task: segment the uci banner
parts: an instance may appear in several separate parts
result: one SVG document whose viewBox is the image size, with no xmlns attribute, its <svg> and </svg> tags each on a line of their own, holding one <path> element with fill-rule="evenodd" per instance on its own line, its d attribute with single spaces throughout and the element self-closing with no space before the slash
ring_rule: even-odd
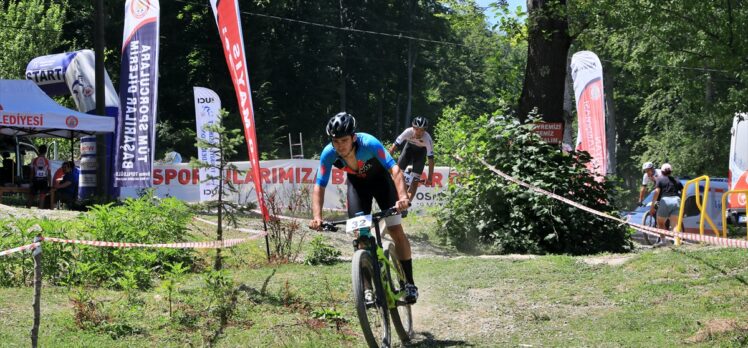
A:
<svg viewBox="0 0 748 348">
<path fill-rule="evenodd" d="M 603 78 L 602 67 L 599 58 L 591 51 L 580 51 L 573 55 L 570 65 L 575 95 L 577 103 L 578 125 L 577 150 L 586 151 L 591 155 L 591 161 L 588 165 L 589 171 L 600 175 L 599 181 L 607 174 L 608 162 L 608 156 L 606 144 Z"/>
<path fill-rule="evenodd" d="M 207 131 L 203 128 L 207 125 L 211 125 L 217 122 L 221 106 L 221 102 L 219 96 L 211 89 L 200 87 L 193 87 L 196 118 L 196 132 L 199 139 L 215 145 L 218 141 L 218 133 Z M 198 157 L 199 161 L 210 165 L 212 167 L 199 169 L 199 182 L 200 202 L 212 200 L 217 188 L 220 175 L 220 171 L 216 166 L 218 162 L 216 151 L 205 148 L 198 148 Z"/>
<path fill-rule="evenodd" d="M 120 82 L 120 110 L 116 130 L 114 177 L 115 187 L 150 187 L 155 143 L 155 129 L 157 100 L 159 29 L 159 0 L 127 0 L 125 4 L 125 25 L 123 35 Z"/>
<path fill-rule="evenodd" d="M 247 144 L 250 165 L 254 180 L 255 189 L 258 200 L 258 205 L 262 212 L 265 221 L 269 221 L 269 214 L 263 198 L 263 189 L 260 180 L 260 168 L 252 101 L 242 33 L 238 2 L 237 0 L 210 0 L 223 47 L 226 60 L 235 90 L 244 129 L 244 134 Z"/>
</svg>

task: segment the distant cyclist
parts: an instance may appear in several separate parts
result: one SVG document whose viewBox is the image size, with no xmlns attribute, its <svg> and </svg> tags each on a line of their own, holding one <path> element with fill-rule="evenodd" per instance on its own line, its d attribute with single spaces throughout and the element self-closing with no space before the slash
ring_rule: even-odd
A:
<svg viewBox="0 0 748 348">
<path fill-rule="evenodd" d="M 431 136 L 426 130 L 428 126 L 428 120 L 424 117 L 419 116 L 414 118 L 412 122 L 412 127 L 408 128 L 399 135 L 390 149 L 391 153 L 398 149 L 402 151 L 397 163 L 400 169 L 404 171 L 409 165 L 412 165 L 411 176 L 420 180 L 426 160 L 428 157 L 429 170 L 426 182 L 427 187 L 432 184 L 434 164 L 433 143 Z M 414 199 L 419 183 L 415 180 L 415 184 L 411 183 L 408 194 L 410 202 Z"/>
<path fill-rule="evenodd" d="M 661 176 L 662 174 L 660 169 L 655 169 L 653 162 L 645 162 L 642 167 L 643 175 L 638 204 L 641 206 L 643 205 L 643 201 L 647 194 L 650 186 L 654 185 L 657 178 Z"/>
<path fill-rule="evenodd" d="M 398 211 L 405 211 L 409 203 L 403 175 L 393 159 L 378 139 L 366 133 L 356 132 L 356 119 L 348 113 L 341 112 L 331 118 L 327 123 L 326 132 L 332 141 L 322 151 L 312 199 L 313 220 L 308 224 L 311 229 L 319 230 L 322 223 L 322 209 L 324 202 L 325 189 L 328 183 L 333 166 L 347 173 L 347 210 L 349 218 L 360 212 L 367 214 L 371 213 L 374 198 L 381 209 L 396 207 Z M 409 303 L 415 303 L 418 297 L 418 288 L 414 285 L 410 242 L 403 231 L 400 214 L 385 218 L 388 231 L 395 243 L 397 256 L 403 267 L 407 282 L 404 288 L 406 294 L 404 300 Z"/>
</svg>

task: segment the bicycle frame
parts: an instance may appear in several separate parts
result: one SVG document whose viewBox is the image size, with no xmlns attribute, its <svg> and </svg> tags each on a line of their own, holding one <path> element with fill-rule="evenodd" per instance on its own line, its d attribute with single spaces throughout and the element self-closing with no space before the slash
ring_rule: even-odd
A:
<svg viewBox="0 0 748 348">
<path fill-rule="evenodd" d="M 376 254 L 376 261 L 375 268 L 379 273 L 380 279 L 387 304 L 388 309 L 393 309 L 397 307 L 396 299 L 401 295 L 401 290 L 396 292 L 395 290 L 391 288 L 390 283 L 387 279 L 386 270 L 391 269 L 395 271 L 397 275 L 397 280 L 404 279 L 404 275 L 386 258 L 382 244 L 381 233 L 379 226 L 379 222 L 382 218 L 376 218 L 372 220 L 375 232 L 375 249 L 364 249 L 373 255 Z M 358 238 L 355 241 L 355 245 L 360 245 Z"/>
</svg>

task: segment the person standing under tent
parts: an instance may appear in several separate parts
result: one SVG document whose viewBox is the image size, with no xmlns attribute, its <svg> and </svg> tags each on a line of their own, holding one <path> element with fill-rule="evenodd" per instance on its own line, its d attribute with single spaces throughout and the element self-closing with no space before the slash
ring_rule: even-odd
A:
<svg viewBox="0 0 748 348">
<path fill-rule="evenodd" d="M 41 145 L 39 148 L 39 152 L 38 157 L 34 158 L 31 163 L 31 187 L 29 195 L 27 197 L 27 201 L 26 206 L 30 209 L 32 200 L 38 199 L 38 208 L 41 209 L 44 207 L 44 203 L 50 187 L 51 170 L 49 161 L 46 157 L 47 153 L 47 145 Z"/>
</svg>

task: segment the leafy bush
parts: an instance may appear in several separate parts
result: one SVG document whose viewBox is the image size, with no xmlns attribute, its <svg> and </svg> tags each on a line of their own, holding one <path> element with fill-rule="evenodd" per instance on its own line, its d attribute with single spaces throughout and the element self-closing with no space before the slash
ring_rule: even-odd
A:
<svg viewBox="0 0 748 348">
<path fill-rule="evenodd" d="M 31 243 L 36 235 L 43 235 L 49 237 L 64 237 L 72 230 L 70 221 L 55 221 L 44 219 L 5 219 L 0 221 L 0 251 Z M 73 258 L 73 246 L 69 244 L 43 243 L 42 272 L 44 279 L 54 284 L 64 283 L 72 277 L 70 270 Z M 0 286 L 5 287 L 31 285 L 33 278 L 33 271 L 34 263 L 29 251 L 0 257 Z"/>
<path fill-rule="evenodd" d="M 463 116 L 456 110 L 448 110 L 438 125 L 436 132 L 439 141 L 438 150 L 446 157 L 452 154 L 464 160 L 454 164 L 460 174 L 459 185 L 450 185 L 448 202 L 439 213 L 440 234 L 445 241 L 462 250 L 471 251 L 482 245 L 500 253 L 558 253 L 585 254 L 605 251 L 618 252 L 629 250 L 631 244 L 626 227 L 583 211 L 505 180 L 491 172 L 478 159 L 482 159 L 509 175 L 587 206 L 611 214 L 615 214 L 611 199 L 614 187 L 610 181 L 599 182 L 584 168 L 591 158 L 586 152 L 567 154 L 543 142 L 532 130 L 534 118 L 531 114 L 529 123 L 522 124 L 516 118 L 500 116 L 490 117 L 485 115 L 475 118 Z"/>
<path fill-rule="evenodd" d="M 341 256 L 341 252 L 325 242 L 325 238 L 321 235 L 317 235 L 311 240 L 310 245 L 311 250 L 309 252 L 304 262 L 308 265 L 333 264 L 337 261 L 337 257 Z"/>
<path fill-rule="evenodd" d="M 65 221 L 40 219 L 9 219 L 0 221 L 0 251 L 30 243 L 37 234 L 48 237 L 74 238 L 103 241 L 150 243 L 163 243 L 187 241 L 187 224 L 191 217 L 190 209 L 182 202 L 173 198 L 160 200 L 145 196 L 137 199 L 127 199 L 122 205 L 116 206 L 112 204 L 92 206 L 90 211 L 76 220 Z M 151 277 L 166 272 L 163 265 L 180 262 L 189 267 L 194 264 L 194 252 L 188 249 L 155 249 L 91 247 L 47 242 L 43 244 L 42 272 L 44 279 L 52 284 L 103 286 L 131 291 L 151 287 Z M 29 285 L 33 277 L 33 261 L 28 252 L 0 257 L 0 287 Z"/>
<path fill-rule="evenodd" d="M 88 213 L 82 216 L 78 225 L 81 237 L 92 240 L 146 243 L 165 243 L 187 241 L 187 225 L 191 217 L 190 209 L 182 202 L 174 198 L 156 199 L 147 194 L 137 199 L 127 198 L 120 207 L 110 204 L 93 206 Z M 74 272 L 81 283 L 123 289 L 133 288 L 142 289 L 151 287 L 151 277 L 155 274 L 165 273 L 164 265 L 171 263 L 180 262 L 191 266 L 194 261 L 194 253 L 191 249 L 93 248 L 82 247 L 77 259 Z"/>
</svg>

